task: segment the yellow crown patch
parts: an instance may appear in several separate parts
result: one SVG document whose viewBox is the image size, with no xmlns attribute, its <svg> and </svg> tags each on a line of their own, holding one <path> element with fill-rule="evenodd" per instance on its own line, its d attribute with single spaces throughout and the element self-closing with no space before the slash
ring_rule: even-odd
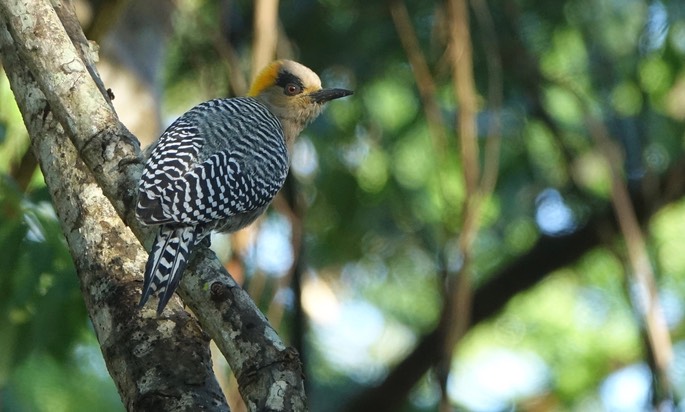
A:
<svg viewBox="0 0 685 412">
<path fill-rule="evenodd" d="M 282 61 L 278 60 L 271 63 L 267 66 L 261 71 L 259 73 L 254 80 L 250 88 L 248 95 L 253 97 L 258 95 L 267 88 L 275 85 L 279 72 L 279 70 L 282 64 Z"/>
</svg>

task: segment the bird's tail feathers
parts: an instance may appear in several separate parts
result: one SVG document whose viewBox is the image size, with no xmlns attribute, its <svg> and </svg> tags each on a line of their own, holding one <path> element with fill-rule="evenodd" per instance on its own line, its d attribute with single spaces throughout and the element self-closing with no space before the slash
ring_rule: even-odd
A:
<svg viewBox="0 0 685 412">
<path fill-rule="evenodd" d="M 196 228 L 192 226 L 177 227 L 161 226 L 160 230 L 156 237 L 146 265 L 144 278 L 143 293 L 138 307 L 143 307 L 152 294 L 159 294 L 159 301 L 156 314 L 160 315 L 173 294 L 187 265 L 191 250 L 195 244 L 197 236 Z"/>
</svg>

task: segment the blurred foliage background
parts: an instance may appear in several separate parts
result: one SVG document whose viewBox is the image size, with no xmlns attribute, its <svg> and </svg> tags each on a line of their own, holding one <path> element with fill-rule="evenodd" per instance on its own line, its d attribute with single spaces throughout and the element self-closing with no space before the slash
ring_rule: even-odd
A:
<svg viewBox="0 0 685 412">
<path fill-rule="evenodd" d="M 444 3 L 425 1 L 300 0 L 279 2 L 275 55 L 299 60 L 319 73 L 325 86 L 353 88 L 355 96 L 335 102 L 304 132 L 296 146 L 289 183 L 267 216 L 257 225 L 229 238 L 216 237 L 212 245 L 286 340 L 302 353 L 312 411 L 363 410 L 373 396 L 400 401 L 395 411 L 434 411 L 442 398 L 458 410 L 579 410 L 643 411 L 656 405 L 682 409 L 685 392 L 685 126 L 685 3 L 679 1 L 597 0 L 470 2 L 473 67 L 478 98 L 478 138 L 483 163 L 488 142 L 499 139 L 496 187 L 482 202 L 478 230 L 468 256 L 473 304 L 468 331 L 455 347 L 444 395 L 435 368 L 436 346 L 432 344 L 447 297 L 444 290 L 451 276 L 464 275 L 459 240 L 467 197 L 457 135 L 458 106 L 447 47 L 451 22 Z M 11 411 L 123 410 L 88 321 L 71 260 L 7 82 L 3 77 L 0 90 L 0 409 Z M 265 2 L 217 0 L 83 1 L 77 4 L 87 35 L 101 45 L 100 71 L 123 121 L 146 144 L 183 111 L 208 98 L 243 94 L 255 69 L 256 9 Z M 616 197 L 615 181 L 628 190 L 654 281 L 652 296 L 631 263 L 630 233 L 618 230 L 614 211 L 629 204 Z M 438 122 L 431 116 L 401 35 L 413 35 L 430 74 Z M 216 357 L 216 369 L 235 410 L 241 410 L 227 366 Z M 389 378 L 403 373 L 411 358 L 420 363 L 415 381 L 400 384 Z M 670 339 L 655 343 L 648 332 L 652 321 L 666 326 Z M 656 320 L 645 316 L 645 295 L 659 303 Z M 406 8 L 412 33 L 392 11 Z"/>
</svg>

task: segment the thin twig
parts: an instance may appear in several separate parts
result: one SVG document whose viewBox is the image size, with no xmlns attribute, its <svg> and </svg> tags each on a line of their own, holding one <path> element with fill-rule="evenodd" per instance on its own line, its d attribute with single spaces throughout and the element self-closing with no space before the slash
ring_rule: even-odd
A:
<svg viewBox="0 0 685 412">
<path fill-rule="evenodd" d="M 488 196 L 494 191 L 498 177 L 501 140 L 501 118 L 500 113 L 502 105 L 503 93 L 502 65 L 494 22 L 486 1 L 482 0 L 470 0 L 479 24 L 482 38 L 482 49 L 485 54 L 488 74 L 488 104 L 490 111 L 489 122 L 484 152 L 483 168 L 480 185 L 480 190 L 484 196 Z"/>
<path fill-rule="evenodd" d="M 450 367 L 453 349 L 457 341 L 463 336 L 469 325 L 472 296 L 470 249 L 478 230 L 482 200 L 494 189 L 499 165 L 500 127 L 499 116 L 493 114 L 486 151 L 485 173 L 480 181 L 480 171 L 476 128 L 477 96 L 473 75 L 471 43 L 466 1 L 447 1 L 447 12 L 449 24 L 448 55 L 452 63 L 454 88 L 459 108 L 458 120 L 463 174 L 467 193 L 464 208 L 464 219 L 458 245 L 458 251 L 463 261 L 458 273 L 447 274 L 444 306 L 440 320 L 442 335 L 442 355 L 437 369 L 443 390 L 442 409 L 448 409 L 446 382 Z M 435 95 L 436 86 L 418 40 L 405 4 L 400 0 L 390 0 L 389 7 L 397 32 L 412 69 L 423 105 L 426 118 L 433 140 L 433 146 L 438 158 L 444 162 L 447 145 L 445 127 Z M 488 54 L 490 93 L 495 109 L 501 105 L 501 70 L 493 28 L 487 6 L 479 4 L 479 13 L 481 23 L 487 33 L 486 50 L 492 50 Z"/>
<path fill-rule="evenodd" d="M 447 146 L 447 138 L 445 130 L 445 125 L 436 96 L 436 86 L 425 57 L 420 45 L 405 4 L 402 0 L 390 0 L 389 5 L 390 12 L 399 38 L 413 72 L 430 132 L 433 137 L 433 144 L 435 152 L 440 156 L 445 153 Z"/>
<path fill-rule="evenodd" d="M 642 318 L 651 352 L 654 359 L 655 377 L 657 384 L 657 403 L 670 400 L 671 386 L 668 371 L 673 358 L 673 349 L 667 325 L 661 305 L 656 284 L 654 272 L 649 257 L 644 238 L 625 184 L 618 166 L 623 163 L 619 150 L 609 136 L 608 132 L 603 124 L 590 116 L 586 114 L 586 121 L 589 131 L 609 166 L 611 181 L 611 201 L 616 214 L 618 223 L 626 245 L 630 266 L 630 280 L 636 287 L 632 294 L 636 311 Z M 656 410 L 660 409 L 658 405 L 654 405 Z"/>
<path fill-rule="evenodd" d="M 467 197 L 476 193 L 479 179 L 480 170 L 478 160 L 477 129 L 476 124 L 477 102 L 477 96 L 473 74 L 473 62 L 467 4 L 465 0 L 448 0 L 447 4 L 449 17 L 452 23 L 449 28 L 449 35 L 450 41 L 448 49 L 452 64 L 452 78 L 458 104 L 458 131 Z"/>
<path fill-rule="evenodd" d="M 273 207 L 288 218 L 291 228 L 290 244 L 291 242 L 293 260 L 286 274 L 278 279 L 277 285 L 274 289 L 273 296 L 270 302 L 267 312 L 267 317 L 274 328 L 278 330 L 282 319 L 285 308 L 283 299 L 278 299 L 278 293 L 285 290 L 291 285 L 298 268 L 298 263 L 302 256 L 303 227 L 302 216 L 302 210 L 294 204 L 289 203 L 289 200 L 294 202 L 296 199 L 287 199 L 285 195 L 276 196 Z"/>
<path fill-rule="evenodd" d="M 447 0 L 447 14 L 451 23 L 449 30 L 448 54 L 451 60 L 453 85 L 458 105 L 457 121 L 464 181 L 466 192 L 464 208 L 464 219 L 458 245 L 458 250 L 462 260 L 461 266 L 457 273 L 448 275 L 444 320 L 447 321 L 441 361 L 437 369 L 442 395 L 440 405 L 440 411 L 451 411 L 447 390 L 447 384 L 454 347 L 467 331 L 470 321 L 472 302 L 471 265 L 471 246 L 477 233 L 482 198 L 478 186 L 480 171 L 478 156 L 476 117 L 477 109 L 477 97 L 473 72 L 473 64 L 468 11 L 466 0 Z"/>
</svg>

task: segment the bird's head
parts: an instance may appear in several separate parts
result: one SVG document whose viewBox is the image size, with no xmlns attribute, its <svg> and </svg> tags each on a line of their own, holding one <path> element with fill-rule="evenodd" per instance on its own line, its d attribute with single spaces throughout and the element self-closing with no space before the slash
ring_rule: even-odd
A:
<svg viewBox="0 0 685 412">
<path fill-rule="evenodd" d="M 290 144 L 307 124 L 314 120 L 322 112 L 325 102 L 350 95 L 354 92 L 343 89 L 323 89 L 319 77 L 312 70 L 301 64 L 290 60 L 278 60 L 271 63 L 258 74 L 250 88 L 249 95 L 263 102 L 276 117 L 280 120 L 285 132 L 286 139 Z"/>
</svg>

